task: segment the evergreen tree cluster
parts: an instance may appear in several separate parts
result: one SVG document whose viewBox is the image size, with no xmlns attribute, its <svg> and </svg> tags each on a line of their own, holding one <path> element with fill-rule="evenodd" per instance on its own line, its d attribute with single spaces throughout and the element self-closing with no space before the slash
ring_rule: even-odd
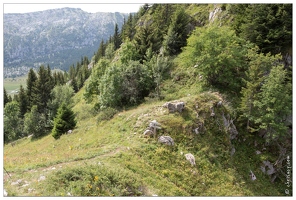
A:
<svg viewBox="0 0 296 200">
<path fill-rule="evenodd" d="M 56 71 L 52 72 L 49 65 L 46 67 L 42 64 L 36 73 L 32 68 L 30 69 L 26 83 L 26 89 L 21 85 L 18 93 L 13 98 L 9 95 L 8 95 L 4 87 L 4 142 L 6 143 L 29 135 L 33 135 L 33 138 L 37 138 L 46 134 L 54 127 L 54 120 L 57 115 L 57 111 L 63 102 L 67 102 L 67 105 L 71 106 L 71 98 L 74 93 L 78 91 L 78 87 L 81 88 L 84 82 L 88 77 L 90 73 L 88 66 L 89 62 L 86 56 L 84 59 L 81 59 L 81 63 L 77 62 L 77 67 L 70 67 L 69 73 L 60 71 Z M 67 84 L 69 77 L 74 81 L 70 81 L 70 84 Z M 74 84 L 77 79 L 78 84 Z"/>
</svg>

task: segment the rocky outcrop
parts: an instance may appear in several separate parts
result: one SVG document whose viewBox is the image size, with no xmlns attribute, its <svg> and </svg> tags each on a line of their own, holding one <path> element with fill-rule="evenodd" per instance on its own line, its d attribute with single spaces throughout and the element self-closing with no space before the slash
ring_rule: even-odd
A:
<svg viewBox="0 0 296 200">
<path fill-rule="evenodd" d="M 163 107 L 168 108 L 169 112 L 172 113 L 179 111 L 177 112 L 181 113 L 185 108 L 185 103 L 183 102 L 168 102 L 164 104 Z"/>
</svg>

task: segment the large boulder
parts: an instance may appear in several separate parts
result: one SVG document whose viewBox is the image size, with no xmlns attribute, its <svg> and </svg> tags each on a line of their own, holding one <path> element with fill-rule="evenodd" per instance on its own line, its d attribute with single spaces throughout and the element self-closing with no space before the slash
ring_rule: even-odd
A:
<svg viewBox="0 0 296 200">
<path fill-rule="evenodd" d="M 173 139 L 169 136 L 160 136 L 158 140 L 159 142 L 170 146 L 173 145 L 174 145 L 174 143 Z"/>
</svg>

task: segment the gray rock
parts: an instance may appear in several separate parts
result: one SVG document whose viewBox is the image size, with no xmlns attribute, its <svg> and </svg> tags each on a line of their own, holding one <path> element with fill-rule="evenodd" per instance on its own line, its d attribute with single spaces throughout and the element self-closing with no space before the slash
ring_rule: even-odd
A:
<svg viewBox="0 0 296 200">
<path fill-rule="evenodd" d="M 173 139 L 169 136 L 160 136 L 158 140 L 159 142 L 170 146 L 173 145 L 174 145 L 174 143 Z"/>
<path fill-rule="evenodd" d="M 250 176 L 251 180 L 254 180 L 252 181 L 256 180 L 256 177 L 254 173 L 250 170 Z"/>
<path fill-rule="evenodd" d="M 195 157 L 190 153 L 186 154 L 185 155 L 186 159 L 190 162 L 192 166 L 193 166 L 197 165 L 195 163 Z"/>
<path fill-rule="evenodd" d="M 176 112 L 177 111 L 181 113 L 184 109 L 185 107 L 185 103 L 183 102 L 168 102 L 166 103 L 162 106 L 168 108 L 169 112 L 172 113 Z"/>
</svg>

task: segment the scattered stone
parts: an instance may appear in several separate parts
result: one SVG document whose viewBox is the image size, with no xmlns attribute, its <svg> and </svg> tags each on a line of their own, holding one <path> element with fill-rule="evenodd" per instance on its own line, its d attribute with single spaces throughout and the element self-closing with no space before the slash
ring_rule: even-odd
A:
<svg viewBox="0 0 296 200">
<path fill-rule="evenodd" d="M 27 183 L 25 184 L 21 186 L 23 187 L 29 186 L 29 183 Z"/>
<path fill-rule="evenodd" d="M 153 131 L 147 129 L 147 130 L 144 131 L 146 132 L 142 133 L 146 136 L 148 136 L 153 135 Z"/>
<path fill-rule="evenodd" d="M 28 188 L 28 192 L 30 193 L 36 190 L 32 188 Z"/>
<path fill-rule="evenodd" d="M 8 195 L 8 194 L 4 188 L 4 197 L 7 197 Z"/>
<path fill-rule="evenodd" d="M 32 134 L 27 137 L 28 138 L 34 137 L 33 136 L 33 134 Z"/>
<path fill-rule="evenodd" d="M 74 131 L 71 130 L 68 130 L 67 133 L 70 134 Z"/>
<path fill-rule="evenodd" d="M 222 106 L 223 104 L 222 100 L 221 102 L 220 100 L 217 104 L 217 106 Z"/>
<path fill-rule="evenodd" d="M 150 135 L 154 135 L 156 134 L 156 130 L 159 129 L 161 129 L 160 124 L 155 120 L 154 120 L 149 123 L 149 127 L 147 128 L 143 134 L 145 135 L 152 136 Z"/>
<path fill-rule="evenodd" d="M 254 146 L 257 147 L 258 143 L 257 145 L 256 139 L 254 142 Z"/>
<path fill-rule="evenodd" d="M 274 174 L 276 171 L 273 166 L 270 162 L 271 161 L 263 161 L 263 166 L 260 167 L 265 169 L 263 170 L 265 170 L 267 174 L 270 175 Z M 267 172 L 266 170 L 266 166 L 268 168 Z"/>
<path fill-rule="evenodd" d="M 231 153 L 230 152 L 231 156 L 233 156 L 235 152 L 235 148 L 233 147 L 232 146 Z"/>
<path fill-rule="evenodd" d="M 15 182 L 12 182 L 11 185 L 17 185 L 22 183 L 22 180 L 20 179 Z"/>
<path fill-rule="evenodd" d="M 261 153 L 261 151 L 257 150 L 256 151 L 256 155 L 262 154 Z"/>
<path fill-rule="evenodd" d="M 210 109 L 211 111 L 211 115 L 209 116 L 214 117 L 215 116 L 214 109 L 211 105 Z"/>
<path fill-rule="evenodd" d="M 42 175 L 42 176 L 39 177 L 38 182 L 42 181 L 46 179 L 46 177 Z"/>
<path fill-rule="evenodd" d="M 152 194 L 152 196 L 157 197 L 159 195 L 156 194 Z"/>
<path fill-rule="evenodd" d="M 194 131 L 196 134 L 199 134 L 199 127 L 197 128 L 195 128 Z"/>
<path fill-rule="evenodd" d="M 234 124 L 232 118 L 231 120 L 229 115 L 228 114 L 227 119 L 224 115 L 224 113 L 222 113 L 222 116 L 225 129 L 227 130 L 230 135 L 230 139 L 232 140 L 235 139 L 238 134 L 238 132 L 235 125 Z M 245 141 L 245 140 L 246 139 L 242 140 Z"/>
<path fill-rule="evenodd" d="M 51 170 L 55 170 L 57 168 L 53 167 L 52 166 Z"/>
<path fill-rule="evenodd" d="M 250 170 L 250 176 L 251 180 L 254 180 L 252 181 L 256 180 L 256 177 L 254 173 Z"/>
<path fill-rule="evenodd" d="M 67 196 L 72 196 L 70 192 L 69 193 L 68 191 Z"/>
<path fill-rule="evenodd" d="M 174 143 L 173 139 L 169 136 L 160 136 L 158 140 L 159 142 L 170 146 L 170 145 L 174 145 Z"/>
<path fill-rule="evenodd" d="M 172 113 L 176 112 L 177 111 L 181 113 L 184 109 L 185 107 L 185 103 L 183 102 L 173 102 L 175 103 L 171 102 L 168 102 L 166 103 L 162 106 L 168 108 L 169 112 Z"/>
<path fill-rule="evenodd" d="M 195 157 L 190 153 L 186 154 L 185 155 L 186 159 L 190 162 L 192 166 L 195 166 Z"/>
</svg>

